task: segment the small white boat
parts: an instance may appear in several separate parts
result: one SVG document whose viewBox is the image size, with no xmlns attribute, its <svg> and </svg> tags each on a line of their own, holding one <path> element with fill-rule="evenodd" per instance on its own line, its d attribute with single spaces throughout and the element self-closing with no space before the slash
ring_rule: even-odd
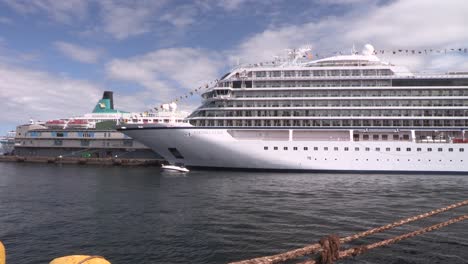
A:
<svg viewBox="0 0 468 264">
<path fill-rule="evenodd" d="M 181 166 L 171 165 L 162 165 L 161 168 L 167 170 L 182 172 L 188 172 L 190 171 L 186 168 Z"/>
</svg>

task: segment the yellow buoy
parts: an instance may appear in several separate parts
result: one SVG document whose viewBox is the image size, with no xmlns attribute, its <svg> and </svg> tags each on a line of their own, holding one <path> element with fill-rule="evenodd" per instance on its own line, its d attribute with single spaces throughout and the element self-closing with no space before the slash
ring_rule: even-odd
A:
<svg viewBox="0 0 468 264">
<path fill-rule="evenodd" d="M 58 258 L 55 259 L 50 262 L 50 264 L 112 264 L 101 256 L 77 255 L 73 255 L 71 256 L 66 256 Z M 0 262 L 0 264 L 4 264 L 2 263 Z"/>
<path fill-rule="evenodd" d="M 5 264 L 6 262 L 6 251 L 4 246 L 0 240 L 0 264 Z"/>
</svg>

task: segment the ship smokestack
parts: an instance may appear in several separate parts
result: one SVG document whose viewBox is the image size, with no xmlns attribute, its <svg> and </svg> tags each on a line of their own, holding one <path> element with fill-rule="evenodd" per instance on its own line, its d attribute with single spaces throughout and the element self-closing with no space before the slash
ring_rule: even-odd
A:
<svg viewBox="0 0 468 264">
<path fill-rule="evenodd" d="M 113 92 L 111 91 L 104 91 L 103 96 L 102 100 L 103 99 L 109 99 L 110 101 L 110 109 L 114 109 L 113 96 Z"/>
</svg>

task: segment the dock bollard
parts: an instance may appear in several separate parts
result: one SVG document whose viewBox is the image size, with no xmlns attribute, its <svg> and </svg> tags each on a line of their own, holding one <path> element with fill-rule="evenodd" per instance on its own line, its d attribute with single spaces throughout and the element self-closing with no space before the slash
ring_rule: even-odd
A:
<svg viewBox="0 0 468 264">
<path fill-rule="evenodd" d="M 50 262 L 50 264 L 112 264 L 101 256 L 77 255 L 72 255 L 70 256 L 66 256 L 58 258 L 55 259 Z M 0 262 L 0 264 L 4 264 L 2 263 Z"/>
<path fill-rule="evenodd" d="M 5 248 L 1 241 L 0 242 L 0 264 L 5 264 L 6 262 L 6 253 Z"/>
</svg>

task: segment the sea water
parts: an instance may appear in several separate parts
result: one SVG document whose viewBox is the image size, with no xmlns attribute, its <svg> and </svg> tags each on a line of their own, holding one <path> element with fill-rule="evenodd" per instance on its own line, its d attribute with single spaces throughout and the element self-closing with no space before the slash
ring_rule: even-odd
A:
<svg viewBox="0 0 468 264">
<path fill-rule="evenodd" d="M 28 264 L 47 263 L 56 257 L 73 254 L 102 255 L 114 264 L 165 263 L 222 263 L 279 253 L 317 242 L 322 237 L 330 234 L 349 235 L 457 202 L 468 199 L 468 175 L 436 175 L 414 174 L 407 175 L 363 174 L 275 173 L 224 171 L 193 171 L 185 174 L 164 172 L 158 167 L 116 167 L 15 163 L 0 163 L 0 240 L 7 246 L 7 264 Z M 340 263 L 468 263 L 468 220 L 389 246 L 373 250 Z M 371 243 L 468 213 L 468 208 L 460 208 L 441 215 L 356 241 L 352 245 Z"/>
</svg>

